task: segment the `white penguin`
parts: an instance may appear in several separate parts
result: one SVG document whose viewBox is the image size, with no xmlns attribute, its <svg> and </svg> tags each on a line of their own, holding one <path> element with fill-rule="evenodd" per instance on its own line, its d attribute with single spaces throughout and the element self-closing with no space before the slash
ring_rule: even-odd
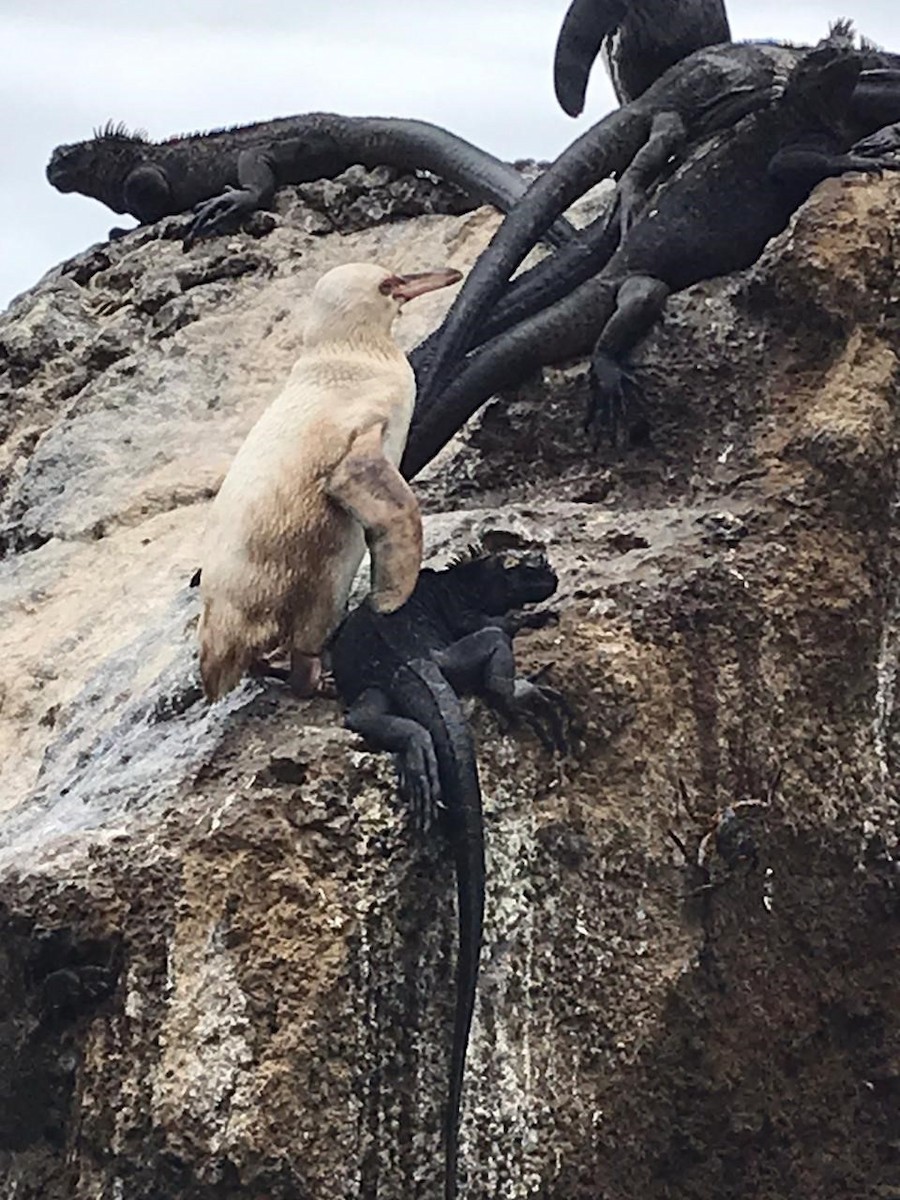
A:
<svg viewBox="0 0 900 1200">
<path fill-rule="evenodd" d="M 289 683 L 299 695 L 310 695 L 319 681 L 321 650 L 343 615 L 352 583 L 367 544 L 372 558 L 370 603 L 377 611 L 390 612 L 401 606 L 413 591 L 421 563 L 422 540 L 421 519 L 415 497 L 398 470 L 415 402 L 415 377 L 390 331 L 402 303 L 426 292 L 458 282 L 461 273 L 451 269 L 402 276 L 374 264 L 350 263 L 329 271 L 315 286 L 301 353 L 282 392 L 258 419 L 237 453 L 213 503 L 201 558 L 200 670 L 207 699 L 220 698 L 276 649 L 290 654 Z"/>
</svg>

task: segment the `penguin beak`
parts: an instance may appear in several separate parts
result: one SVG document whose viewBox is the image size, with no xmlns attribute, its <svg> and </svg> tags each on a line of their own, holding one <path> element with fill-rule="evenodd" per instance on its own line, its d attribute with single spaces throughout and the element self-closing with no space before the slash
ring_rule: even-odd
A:
<svg viewBox="0 0 900 1200">
<path fill-rule="evenodd" d="M 460 281 L 462 277 L 461 272 L 455 269 L 446 268 L 433 271 L 414 274 L 396 275 L 385 281 L 381 289 L 388 292 L 395 299 L 402 303 L 428 292 L 452 285 Z"/>
</svg>

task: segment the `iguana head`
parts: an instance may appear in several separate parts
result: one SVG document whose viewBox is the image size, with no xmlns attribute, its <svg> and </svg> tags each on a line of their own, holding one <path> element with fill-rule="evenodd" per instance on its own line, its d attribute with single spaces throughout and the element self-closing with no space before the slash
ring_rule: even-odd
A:
<svg viewBox="0 0 900 1200">
<path fill-rule="evenodd" d="M 862 58 L 855 46 L 852 25 L 846 22 L 836 22 L 827 36 L 801 58 L 789 77 L 783 99 L 814 121 L 824 123 L 826 127 L 837 127 L 845 114 L 862 68 Z"/>
<path fill-rule="evenodd" d="M 478 548 L 473 548 L 474 557 L 456 561 L 450 568 L 454 582 L 471 592 L 473 608 L 489 615 L 500 615 L 525 605 L 543 601 L 555 592 L 559 580 L 543 550 L 530 547 L 525 549 L 513 548 L 491 553 L 478 552 Z"/>
<path fill-rule="evenodd" d="M 54 149 L 46 170 L 47 180 L 62 193 L 77 192 L 100 201 L 116 212 L 125 213 L 124 183 L 130 172 L 146 159 L 148 142 L 141 133 L 130 133 L 121 126 L 113 126 L 110 122 L 91 139 L 77 143 L 59 146 Z"/>
</svg>

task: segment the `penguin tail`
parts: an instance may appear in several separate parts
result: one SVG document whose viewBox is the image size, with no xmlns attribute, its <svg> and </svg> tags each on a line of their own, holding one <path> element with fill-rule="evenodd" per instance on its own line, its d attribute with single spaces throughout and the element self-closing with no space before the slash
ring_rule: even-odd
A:
<svg viewBox="0 0 900 1200">
<path fill-rule="evenodd" d="M 240 613 L 228 606 L 216 605 L 208 600 L 204 608 L 199 628 L 200 652 L 200 671 L 203 689 L 207 700 L 212 703 L 235 688 L 258 657 L 259 638 L 252 635 Z"/>
</svg>

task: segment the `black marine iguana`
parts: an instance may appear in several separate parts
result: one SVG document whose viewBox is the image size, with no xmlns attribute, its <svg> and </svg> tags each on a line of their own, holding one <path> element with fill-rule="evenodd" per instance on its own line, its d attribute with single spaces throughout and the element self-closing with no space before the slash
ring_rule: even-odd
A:
<svg viewBox="0 0 900 1200">
<path fill-rule="evenodd" d="M 157 143 L 109 124 L 88 141 L 56 147 L 47 166 L 47 179 L 59 192 L 79 192 L 98 200 L 117 213 L 130 213 L 142 223 L 152 223 L 164 217 L 197 210 L 185 236 L 185 250 L 197 240 L 232 229 L 248 215 L 270 203 L 278 187 L 333 177 L 355 164 L 425 170 L 459 186 L 479 201 L 487 201 L 507 212 L 526 190 L 526 182 L 516 169 L 448 131 L 427 122 L 396 118 L 354 117 L 325 113 L 314 113 L 172 138 Z M 571 231 L 564 221 L 556 225 L 550 241 L 564 242 Z"/>
<path fill-rule="evenodd" d="M 416 358 L 420 407 L 423 411 L 434 400 L 434 381 L 468 349 L 480 342 L 489 308 L 499 299 L 507 281 L 552 221 L 598 181 L 614 173 L 619 177 L 614 208 L 621 233 L 626 233 L 673 154 L 683 161 L 698 144 L 718 131 L 727 131 L 747 114 L 777 106 L 793 70 L 811 50 L 778 45 L 745 43 L 714 47 L 696 52 L 669 70 L 638 99 L 613 112 L 573 142 L 529 188 L 474 265 L 437 334 Z M 864 44 L 855 52 L 862 68 L 842 115 L 848 146 L 882 129 L 878 146 L 861 144 L 861 154 L 886 154 L 889 140 L 900 146 L 900 128 L 881 129 L 900 118 L 900 57 Z M 534 268 L 532 281 L 556 275 L 554 300 L 604 266 L 598 245 L 607 257 L 616 244 L 595 230 L 582 232 L 561 257 Z M 854 34 L 850 22 L 837 22 L 830 36 L 848 46 Z M 539 287 L 527 303 L 517 302 L 517 320 L 541 308 Z"/>
<path fill-rule="evenodd" d="M 616 96 L 622 104 L 638 97 L 670 67 L 698 49 L 729 42 L 731 34 L 723 0 L 572 0 L 564 18 L 557 42 L 554 61 L 554 85 L 557 98 L 563 110 L 571 116 L 578 116 L 582 111 L 591 68 L 601 48 Z"/>
<path fill-rule="evenodd" d="M 410 478 L 492 393 L 519 383 L 538 367 L 587 354 L 596 341 L 592 368 L 596 417 L 613 425 L 624 404 L 623 375 L 617 360 L 648 331 L 671 291 L 751 265 L 769 239 L 781 231 L 815 185 L 826 177 L 856 170 L 896 169 L 900 163 L 868 155 L 879 148 L 879 135 L 866 141 L 855 154 L 840 129 L 860 70 L 861 56 L 839 29 L 797 62 L 777 100 L 746 115 L 732 128 L 702 143 L 644 203 L 631 205 L 620 246 L 597 277 L 580 283 L 567 297 L 523 321 L 470 354 L 443 389 L 433 362 L 452 357 L 442 339 L 429 366 L 437 387 L 420 394 L 401 469 Z M 453 308 L 438 334 L 461 336 L 463 346 L 483 319 L 486 295 L 474 288 L 476 298 L 453 330 Z M 493 242 L 474 266 L 467 284 L 493 257 Z M 587 261 L 592 261 L 589 237 L 581 242 Z M 602 240 L 608 231 L 600 221 L 594 235 Z M 488 274 L 488 301 L 497 292 Z M 509 217 L 497 234 L 516 222 Z M 555 174 L 555 164 L 542 179 Z M 759 48 L 732 47 L 742 52 Z"/>
<path fill-rule="evenodd" d="M 574 141 L 530 187 L 498 229 L 484 252 L 479 256 L 443 322 L 430 360 L 421 373 L 417 368 L 419 404 L 430 404 L 433 380 L 473 343 L 475 334 L 491 305 L 499 298 L 508 280 L 551 222 L 597 182 L 615 173 L 619 178 L 617 194 L 624 197 L 623 210 L 657 174 L 676 151 L 730 127 L 748 113 L 768 107 L 776 100 L 799 56 L 781 46 L 745 45 L 719 47 L 698 51 L 668 71 L 639 98 L 613 112 Z M 580 260 L 588 274 L 604 265 L 577 251 L 585 248 L 583 232 L 564 264 L 567 277 Z"/>
<path fill-rule="evenodd" d="M 511 610 L 546 599 L 556 590 L 557 579 L 544 555 L 536 552 L 483 555 L 477 555 L 441 571 L 423 570 L 410 600 L 394 614 L 376 614 L 365 602 L 347 617 L 331 643 L 331 665 L 338 690 L 348 707 L 346 725 L 379 747 L 397 754 L 401 793 L 411 805 L 419 825 L 427 829 L 441 806 L 456 862 L 459 933 L 455 1014 L 445 1121 L 445 1200 L 456 1197 L 459 1117 L 466 1048 L 473 1012 L 482 934 L 485 885 L 483 821 L 475 747 L 456 692 L 477 692 L 508 716 L 523 715 L 541 730 L 541 720 L 557 748 L 563 747 L 562 698 L 552 690 L 516 676 L 511 637 L 518 629 L 543 625 L 548 613 L 512 614 Z"/>
</svg>

